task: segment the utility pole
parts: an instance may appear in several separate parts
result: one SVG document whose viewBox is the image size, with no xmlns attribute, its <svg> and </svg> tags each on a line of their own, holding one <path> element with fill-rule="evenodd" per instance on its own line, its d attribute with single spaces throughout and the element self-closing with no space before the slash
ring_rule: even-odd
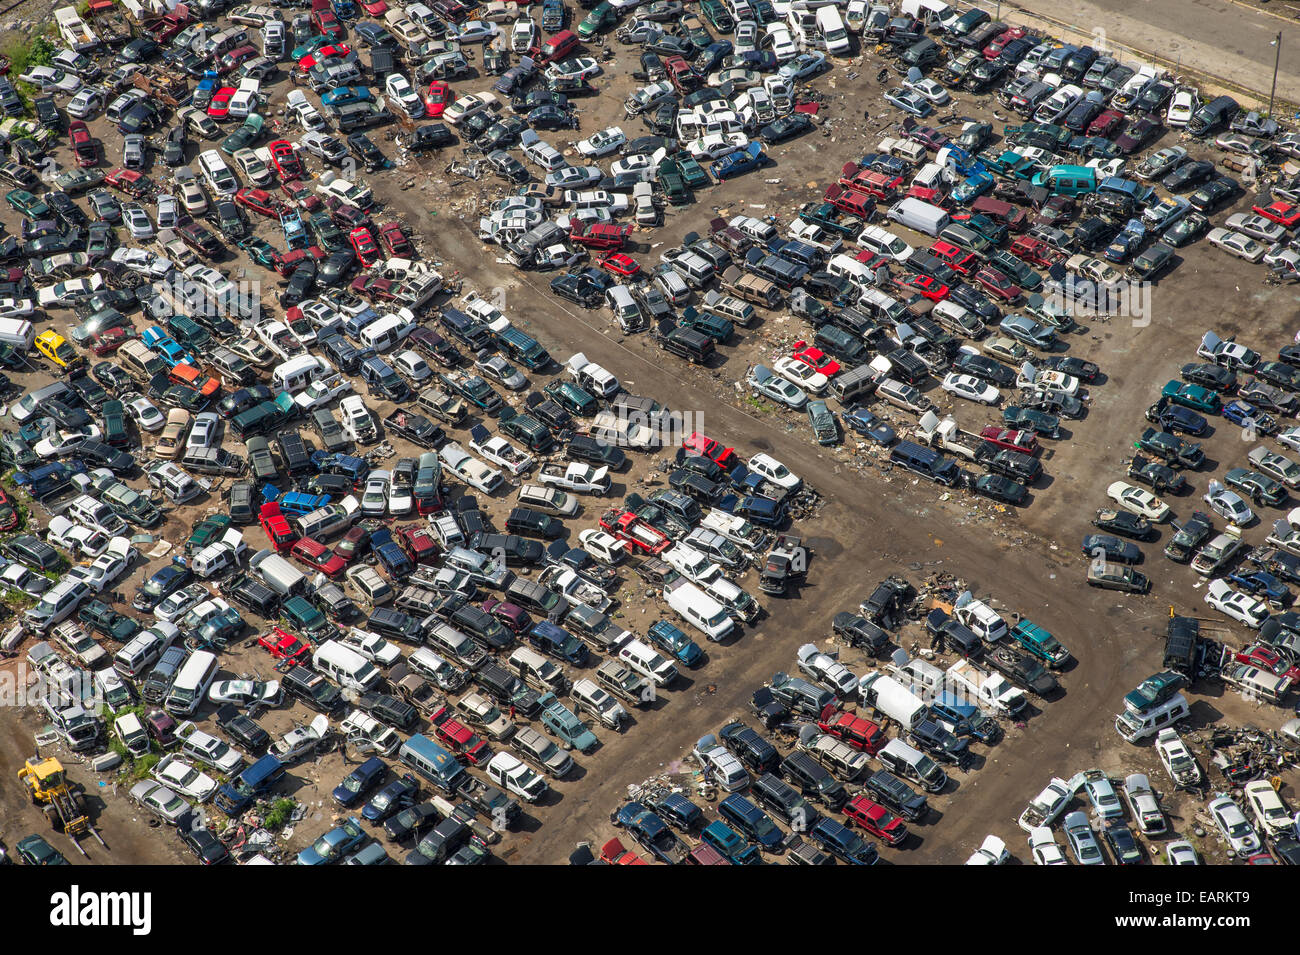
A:
<svg viewBox="0 0 1300 955">
<path fill-rule="evenodd" d="M 1275 61 L 1275 65 L 1273 74 L 1268 113 L 1269 117 L 1273 118 L 1273 112 L 1274 102 L 1282 41 L 1282 33 L 1280 30 L 1271 45 L 1276 46 Z"/>
</svg>

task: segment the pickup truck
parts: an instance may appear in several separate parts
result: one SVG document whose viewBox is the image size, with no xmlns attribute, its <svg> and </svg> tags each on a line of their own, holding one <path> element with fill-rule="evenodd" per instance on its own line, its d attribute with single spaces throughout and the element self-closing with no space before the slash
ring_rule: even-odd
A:
<svg viewBox="0 0 1300 955">
<path fill-rule="evenodd" d="M 473 806 L 476 811 L 494 823 L 507 828 L 517 820 L 520 814 L 520 805 L 500 789 L 466 774 L 465 781 L 456 795 Z"/>
<path fill-rule="evenodd" d="M 941 421 L 935 411 L 927 411 L 919 420 L 914 433 L 919 442 L 941 450 L 946 450 L 972 461 L 976 460 L 979 451 L 984 443 L 979 435 L 960 429 L 954 417 L 948 416 Z"/>
<path fill-rule="evenodd" d="M 666 534 L 642 520 L 633 512 L 615 508 L 606 512 L 600 519 L 600 526 L 620 540 L 625 540 L 637 549 L 651 555 L 659 555 L 672 546 L 673 542 Z"/>
<path fill-rule="evenodd" d="M 1000 646 L 992 649 L 986 656 L 986 662 L 1011 680 L 1041 697 L 1052 693 L 1058 688 L 1058 681 L 1044 667 L 1031 657 L 1009 646 Z"/>
<path fill-rule="evenodd" d="M 1138 448 L 1161 459 L 1173 467 L 1184 467 L 1194 469 L 1200 466 L 1205 460 L 1204 450 L 1199 443 L 1188 441 L 1174 434 L 1153 428 L 1146 428 L 1136 443 Z"/>
<path fill-rule="evenodd" d="M 430 387 L 420 392 L 416 404 L 425 413 L 446 424 L 459 425 L 466 417 L 466 406 L 463 400 L 437 387 Z"/>
<path fill-rule="evenodd" d="M 565 464 L 552 464 L 543 466 L 537 477 L 541 484 L 558 486 L 569 492 L 603 495 L 609 492 L 611 485 L 607 466 L 595 467 L 587 463 L 570 462 Z"/>
<path fill-rule="evenodd" d="M 1002 676 L 990 673 L 968 660 L 960 660 L 947 669 L 948 679 L 972 693 L 975 702 L 982 707 L 1002 715 L 1013 716 L 1022 711 L 1027 702 L 1022 692 L 1013 686 Z"/>
<path fill-rule="evenodd" d="M 389 435 L 403 438 L 420 447 L 428 449 L 435 448 L 443 442 L 446 436 L 442 428 L 436 425 L 425 416 L 399 409 L 383 419 L 383 427 Z"/>
<path fill-rule="evenodd" d="M 499 435 L 493 436 L 484 425 L 476 425 L 471 429 L 469 444 L 470 449 L 486 460 L 500 467 L 511 474 L 517 476 L 524 474 L 534 466 L 534 458 L 514 446 L 505 438 Z"/>
</svg>

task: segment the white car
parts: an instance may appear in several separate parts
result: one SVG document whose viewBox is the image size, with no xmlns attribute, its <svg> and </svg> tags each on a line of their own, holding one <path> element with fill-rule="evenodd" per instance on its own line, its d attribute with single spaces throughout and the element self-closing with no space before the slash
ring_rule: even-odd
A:
<svg viewBox="0 0 1300 955">
<path fill-rule="evenodd" d="M 95 593 L 101 593 L 128 572 L 138 553 L 137 549 L 131 545 L 128 537 L 114 536 L 110 541 L 104 553 L 95 558 L 89 566 L 75 566 L 65 575 L 65 579 L 82 579 Z"/>
<path fill-rule="evenodd" d="M 1217 514 L 1238 527 L 1244 527 L 1254 522 L 1255 514 L 1242 497 L 1216 480 L 1211 480 L 1207 487 L 1207 492 L 1202 499 Z"/>
<path fill-rule="evenodd" d="M 1152 835 L 1162 833 L 1166 830 L 1166 822 L 1155 792 L 1152 788 L 1146 774 L 1136 773 L 1128 776 L 1124 782 L 1123 791 L 1132 815 L 1140 830 L 1145 835 Z"/>
<path fill-rule="evenodd" d="M 799 668 L 814 681 L 830 689 L 842 699 L 850 698 L 857 692 L 859 679 L 849 668 L 830 655 L 818 649 L 815 644 L 809 643 L 798 648 L 796 655 Z"/>
<path fill-rule="evenodd" d="M 1238 257 L 1250 262 L 1258 262 L 1263 256 L 1266 248 L 1244 234 L 1227 228 L 1218 227 L 1210 230 L 1207 236 L 1209 242 Z"/>
<path fill-rule="evenodd" d="M 388 514 L 395 516 L 403 516 L 411 513 L 414 508 L 413 488 L 409 485 L 402 485 L 390 480 L 388 487 Z"/>
<path fill-rule="evenodd" d="M 1300 451 L 1300 426 L 1292 426 L 1282 430 L 1276 437 L 1279 443 L 1293 450 Z"/>
<path fill-rule="evenodd" d="M 55 458 L 70 454 L 86 442 L 99 440 L 101 436 L 100 428 L 92 423 L 76 430 L 56 430 L 36 442 L 31 449 L 41 458 Z"/>
<path fill-rule="evenodd" d="M 764 453 L 760 453 L 749 459 L 747 465 L 750 472 L 758 474 L 777 486 L 790 491 L 797 491 L 802 485 L 802 480 L 792 472 L 780 461 Z"/>
<path fill-rule="evenodd" d="M 281 737 L 271 743 L 268 753 L 277 757 L 283 763 L 291 763 L 314 751 L 329 729 L 329 720 L 326 715 L 320 714 L 314 718 L 308 726 L 296 726 Z"/>
<path fill-rule="evenodd" d="M 317 192 L 327 196 L 332 196 L 347 204 L 364 211 L 372 205 L 373 195 L 370 189 L 328 171 L 320 176 L 320 182 L 317 187 Z"/>
<path fill-rule="evenodd" d="M 392 102 L 410 119 L 419 119 L 425 115 L 425 106 L 424 102 L 406 77 L 400 74 L 393 73 L 388 75 L 385 84 L 385 91 Z"/>
<path fill-rule="evenodd" d="M 366 480 L 360 500 L 360 513 L 367 517 L 383 517 L 387 511 L 388 503 L 388 489 L 391 477 L 391 472 L 384 469 L 377 469 L 370 472 Z"/>
<path fill-rule="evenodd" d="M 991 834 L 986 837 L 981 845 L 967 860 L 965 865 L 1003 865 L 1009 861 L 1010 855 L 1003 840 Z"/>
<path fill-rule="evenodd" d="M 273 174 L 268 163 L 259 157 L 253 149 L 246 147 L 235 152 L 232 156 L 232 160 L 249 181 L 256 186 L 265 186 L 272 182 Z M 158 215 L 161 221 L 161 210 Z"/>
<path fill-rule="evenodd" d="M 216 791 L 218 784 L 215 780 L 189 763 L 170 753 L 162 757 L 150 772 L 157 781 L 178 794 L 199 803 L 206 802 Z"/>
<path fill-rule="evenodd" d="M 132 271 L 145 276 L 154 281 L 165 279 L 175 268 L 171 260 L 144 249 L 134 247 L 120 246 L 111 254 L 111 260 L 121 264 Z"/>
<path fill-rule="evenodd" d="M 1161 499 L 1149 491 L 1122 481 L 1117 481 L 1110 484 L 1107 490 L 1108 497 L 1125 509 L 1158 523 L 1164 521 L 1170 516 L 1171 508 Z"/>
<path fill-rule="evenodd" d="M 519 18 L 513 23 L 510 34 L 510 43 L 511 51 L 520 55 L 525 54 L 538 42 L 540 35 L 536 22 L 532 18 L 524 16 Z"/>
<path fill-rule="evenodd" d="M 352 627 L 349 631 L 338 638 L 339 642 L 349 647 L 381 669 L 391 667 L 403 658 L 399 648 L 382 637 L 375 633 Z"/>
<path fill-rule="evenodd" d="M 256 111 L 260 101 L 260 81 L 253 77 L 245 77 L 240 83 L 235 94 L 230 99 L 227 106 L 227 116 L 232 119 L 243 120 Z"/>
<path fill-rule="evenodd" d="M 589 528 L 579 532 L 579 540 L 582 546 L 593 558 L 602 563 L 613 566 L 625 559 L 630 550 L 630 546 L 627 541 L 617 539 L 610 534 L 597 528 Z"/>
<path fill-rule="evenodd" d="M 70 100 L 66 108 L 67 114 L 76 119 L 87 120 L 92 118 L 104 109 L 106 96 L 103 91 L 95 87 L 84 87 Z"/>
<path fill-rule="evenodd" d="M 207 588 L 200 584 L 191 584 L 165 598 L 154 611 L 156 617 L 159 621 L 171 623 L 181 618 L 187 612 L 199 603 L 210 596 Z"/>
<path fill-rule="evenodd" d="M 1166 111 L 1165 123 L 1170 127 L 1177 128 L 1186 127 L 1194 114 L 1199 108 L 1200 104 L 1199 97 L 1196 91 L 1187 87 L 1179 87 L 1172 96 Z"/>
<path fill-rule="evenodd" d="M 461 97 L 447 107 L 443 114 L 443 119 L 452 126 L 456 126 L 471 115 L 494 106 L 497 102 L 496 96 L 489 92 L 482 92 Z"/>
<path fill-rule="evenodd" d="M 1203 779 L 1202 771 L 1194 756 L 1174 728 L 1167 728 L 1159 731 L 1155 744 L 1156 750 L 1162 764 L 1177 788 L 1190 789 L 1199 787 Z"/>
<path fill-rule="evenodd" d="M 722 158 L 746 147 L 749 143 L 749 137 L 744 132 L 730 132 L 728 133 L 712 133 L 701 136 L 687 143 L 685 147 L 695 160 L 714 160 Z"/>
<path fill-rule="evenodd" d="M 1243 790 L 1247 805 L 1251 810 L 1259 827 L 1265 834 L 1276 836 L 1291 834 L 1294 828 L 1293 818 L 1278 793 L 1268 780 L 1257 780 L 1246 784 Z"/>
<path fill-rule="evenodd" d="M 1028 843 L 1035 865 L 1045 866 L 1052 865 L 1068 865 L 1069 863 L 1061 846 L 1055 842 L 1051 829 L 1045 826 L 1031 828 L 1029 834 Z"/>
<path fill-rule="evenodd" d="M 619 126 L 613 126 L 602 130 L 583 140 L 578 141 L 575 145 L 579 153 L 586 158 L 598 158 L 617 151 L 627 142 L 627 136 Z"/>
<path fill-rule="evenodd" d="M 230 703 L 245 708 L 257 705 L 273 706 L 278 704 L 283 696 L 280 681 L 266 681 L 242 679 L 215 682 L 211 687 L 208 694 L 209 701 L 216 704 Z"/>
<path fill-rule="evenodd" d="M 0 318 L 24 318 L 33 314 L 36 308 L 36 303 L 30 298 L 19 298 L 8 297 L 0 299 Z"/>
<path fill-rule="evenodd" d="M 322 376 L 314 380 L 301 392 L 294 397 L 294 402 L 304 411 L 309 411 L 317 407 L 327 405 L 341 395 L 349 393 L 352 389 L 351 381 L 339 373 Z"/>
<path fill-rule="evenodd" d="M 486 494 L 492 494 L 501 488 L 504 482 L 501 473 L 469 455 L 457 442 L 448 442 L 439 451 L 439 458 L 450 473 L 469 486 Z"/>
<path fill-rule="evenodd" d="M 1224 795 L 1212 800 L 1207 807 L 1213 821 L 1234 852 L 1239 855 L 1250 855 L 1260 850 L 1260 840 L 1255 830 L 1231 797 Z"/>
<path fill-rule="evenodd" d="M 289 91 L 286 100 L 286 106 L 289 113 L 293 116 L 304 131 L 321 131 L 327 128 L 326 121 L 317 108 L 307 100 L 305 93 L 300 88 Z"/>
<path fill-rule="evenodd" d="M 1177 840 L 1168 844 L 1166 848 L 1166 863 L 1172 866 L 1185 865 L 1201 865 L 1200 860 L 1195 848 L 1190 842 L 1183 840 Z"/>
<path fill-rule="evenodd" d="M 904 81 L 903 87 L 920 96 L 935 106 L 941 106 L 947 104 L 950 99 L 950 94 L 943 86 L 933 79 L 921 76 L 920 78 L 910 78 Z"/>
<path fill-rule="evenodd" d="M 47 539 L 50 543 L 64 548 L 76 556 L 83 556 L 93 559 L 106 551 L 111 538 L 103 532 L 72 521 L 62 515 L 56 515 L 50 518 L 47 530 Z"/>
<path fill-rule="evenodd" d="M 82 86 L 81 80 L 74 74 L 48 66 L 34 66 L 25 73 L 21 74 L 18 79 L 34 86 L 43 92 L 69 95 L 74 94 L 80 90 Z"/>
<path fill-rule="evenodd" d="M 798 55 L 800 49 L 793 39 L 789 27 L 784 23 L 778 21 L 767 24 L 766 33 L 761 45 L 770 49 L 779 63 L 783 63 Z"/>
<path fill-rule="evenodd" d="M 244 757 L 227 743 L 201 730 L 192 721 L 186 721 L 176 728 L 176 736 L 182 742 L 185 753 L 223 774 L 232 775 L 245 763 Z"/>
<path fill-rule="evenodd" d="M 547 66 L 546 75 L 549 80 L 556 81 L 580 81 L 590 79 L 600 74 L 602 70 L 597 60 L 592 57 L 572 57 Z"/>
<path fill-rule="evenodd" d="M 1234 590 L 1225 579 L 1219 578 L 1208 581 L 1204 599 L 1206 603 L 1233 619 L 1253 629 L 1258 629 L 1270 615 L 1267 602 L 1251 595 Z"/>
<path fill-rule="evenodd" d="M 147 397 L 138 396 L 126 402 L 126 410 L 141 431 L 150 433 L 162 430 L 166 423 L 166 418 L 160 411 Z"/>
<path fill-rule="evenodd" d="M 953 372 L 946 375 L 941 384 L 944 390 L 958 397 L 975 402 L 990 405 L 996 404 L 1000 398 L 1000 392 L 996 387 L 971 375 Z"/>
<path fill-rule="evenodd" d="M 1032 833 L 1036 827 L 1049 827 L 1062 812 L 1074 794 L 1066 781 L 1058 777 L 1054 777 L 1040 794 L 1034 797 L 1018 819 L 1018 825 L 1023 829 Z"/>
<path fill-rule="evenodd" d="M 772 366 L 775 372 L 792 383 L 807 391 L 819 394 L 823 393 L 829 385 L 829 377 L 819 372 L 812 366 L 801 359 L 790 356 L 784 356 L 776 360 Z"/>
</svg>

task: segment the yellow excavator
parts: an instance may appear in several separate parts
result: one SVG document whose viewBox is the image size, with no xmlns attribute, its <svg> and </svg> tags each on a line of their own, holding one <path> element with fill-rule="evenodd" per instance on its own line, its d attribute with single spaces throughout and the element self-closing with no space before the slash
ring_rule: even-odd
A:
<svg viewBox="0 0 1300 955">
<path fill-rule="evenodd" d="M 43 758 L 38 755 L 28 759 L 17 775 L 26 788 L 33 805 L 44 805 L 44 811 L 53 828 L 67 834 L 82 855 L 87 855 L 78 842 L 80 838 L 89 833 L 107 848 L 102 838 L 90 823 L 84 809 L 84 796 L 79 788 L 69 783 L 63 765 L 54 757 Z"/>
</svg>

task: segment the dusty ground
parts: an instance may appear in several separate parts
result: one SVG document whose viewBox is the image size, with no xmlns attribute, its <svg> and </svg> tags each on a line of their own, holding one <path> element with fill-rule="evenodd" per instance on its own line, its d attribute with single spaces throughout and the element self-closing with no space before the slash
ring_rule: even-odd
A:
<svg viewBox="0 0 1300 955">
<path fill-rule="evenodd" d="M 1082 587 L 1084 566 L 1076 545 L 1143 423 L 1141 413 L 1163 382 L 1191 357 L 1203 330 L 1237 333 L 1264 352 L 1290 340 L 1297 315 L 1293 291 L 1263 286 L 1261 268 L 1240 264 L 1201 242 L 1185 251 L 1185 261 L 1154 290 L 1155 313 L 1149 327 L 1135 328 L 1125 319 L 1097 322 L 1068 338 L 1070 352 L 1099 362 L 1106 378 L 1092 390 L 1090 413 L 1044 454 L 1048 476 L 1035 488 L 1033 506 L 1013 514 L 956 493 L 940 497 L 933 487 L 881 468 L 872 452 L 854 440 L 830 451 L 813 445 L 802 416 L 757 409 L 732 387 L 751 362 L 769 358 L 803 334 L 803 322 L 775 313 L 741 335 L 712 370 L 684 366 L 641 336 L 623 337 L 604 311 L 583 312 L 555 298 L 544 287 L 550 276 L 516 272 L 476 239 L 478 205 L 504 192 L 496 181 L 460 183 L 444 173 L 447 155 L 366 178 L 386 207 L 422 237 L 425 257 L 461 273 L 466 291 L 504 288 L 506 313 L 562 359 L 578 349 L 618 374 L 628 389 L 702 416 L 704 430 L 735 443 L 746 454 L 767 450 L 806 478 L 826 499 L 817 514 L 795 527 L 815 547 L 808 585 L 792 600 L 763 599 L 769 615 L 731 645 L 710 647 L 710 662 L 670 691 L 621 736 L 602 730 L 600 747 L 494 850 L 504 861 L 561 862 L 578 840 L 602 841 L 611 833 L 606 818 L 628 786 L 667 771 L 693 768 L 681 761 L 696 738 L 743 711 L 751 691 L 778 670 L 789 670 L 800 643 L 826 640 L 834 613 L 855 607 L 882 576 L 901 571 L 915 583 L 934 571 L 954 575 L 1052 630 L 1078 657 L 1057 698 L 1043 702 L 949 792 L 932 800 L 942 817 L 921 828 L 911 848 L 888 857 L 915 862 L 959 862 L 991 830 L 1024 849 L 1014 818 L 1047 779 L 1097 765 L 1117 775 L 1141 766 L 1159 788 L 1164 780 L 1151 748 L 1129 748 L 1109 726 L 1125 691 L 1158 668 L 1168 606 L 1200 614 L 1194 575 L 1159 556 L 1165 538 L 1146 547 L 1155 596 L 1131 599 Z M 842 162 L 868 152 L 899 116 L 879 99 L 874 64 L 853 60 L 814 84 L 827 94 L 823 130 L 772 150 L 778 165 L 698 194 L 694 205 L 671 211 L 664 228 L 638 234 L 634 253 L 646 265 L 717 211 L 789 217 L 801 202 L 819 195 Z M 182 851 L 175 840 L 144 827 L 126 799 L 110 792 L 97 819 L 112 851 L 88 843 L 91 861 L 178 861 Z M 288 788 L 309 810 L 284 847 L 294 851 L 329 827 L 328 792 L 347 771 L 338 753 L 294 768 Z M 1289 714 L 1197 686 L 1197 724 L 1253 722 L 1276 728 Z M 601 96 L 583 101 L 581 136 L 618 121 L 634 136 L 640 125 L 622 118 L 624 54 L 597 81 Z M 0 787 L 0 830 L 9 843 L 45 824 L 13 784 Z M 5 779 L 22 763 L 35 722 L 30 713 L 0 716 L 5 732 L 0 767 Z M 272 675 L 270 660 L 250 639 L 225 654 L 222 678 L 242 674 Z M 633 575 L 620 594 L 625 625 L 642 631 L 659 611 Z M 170 515 L 162 536 L 179 546 L 194 521 L 220 504 L 211 496 Z M 936 386 L 929 395 L 973 431 L 995 417 L 963 401 L 957 408 Z M 637 458 L 622 481 L 630 491 L 662 484 L 656 459 Z M 1246 453 L 1233 432 L 1207 438 L 1209 455 L 1228 467 Z M 299 706 L 269 712 L 260 720 L 274 736 L 310 715 Z M 962 95 L 954 113 L 972 118 L 989 115 L 988 102 Z M 1173 503 L 1184 514 L 1204 491 L 1205 472 L 1191 476 L 1197 492 Z M 162 557 L 117 586 L 125 594 L 168 557 Z M 591 526 L 601 502 L 591 501 L 570 530 Z M 103 133 L 111 165 L 118 156 L 116 133 Z M 511 502 L 502 498 L 488 504 L 499 522 Z M 489 81 L 458 82 L 458 93 L 487 88 Z M 386 136 L 374 136 L 391 157 L 404 159 Z M 86 766 L 71 773 L 99 792 Z M 1193 808 L 1181 799 L 1171 806 L 1186 821 Z M 62 328 L 72 316 L 62 312 L 44 327 Z M 381 418 L 392 408 L 367 398 Z M 869 664 L 845 652 L 856 672 Z M 752 572 L 739 583 L 757 593 Z M 914 631 L 899 635 L 904 647 L 917 639 Z M 5 209 L 4 220 L 14 232 L 18 221 Z M 896 426 L 909 422 L 886 408 Z M 277 108 L 288 86 L 276 87 Z"/>
</svg>

